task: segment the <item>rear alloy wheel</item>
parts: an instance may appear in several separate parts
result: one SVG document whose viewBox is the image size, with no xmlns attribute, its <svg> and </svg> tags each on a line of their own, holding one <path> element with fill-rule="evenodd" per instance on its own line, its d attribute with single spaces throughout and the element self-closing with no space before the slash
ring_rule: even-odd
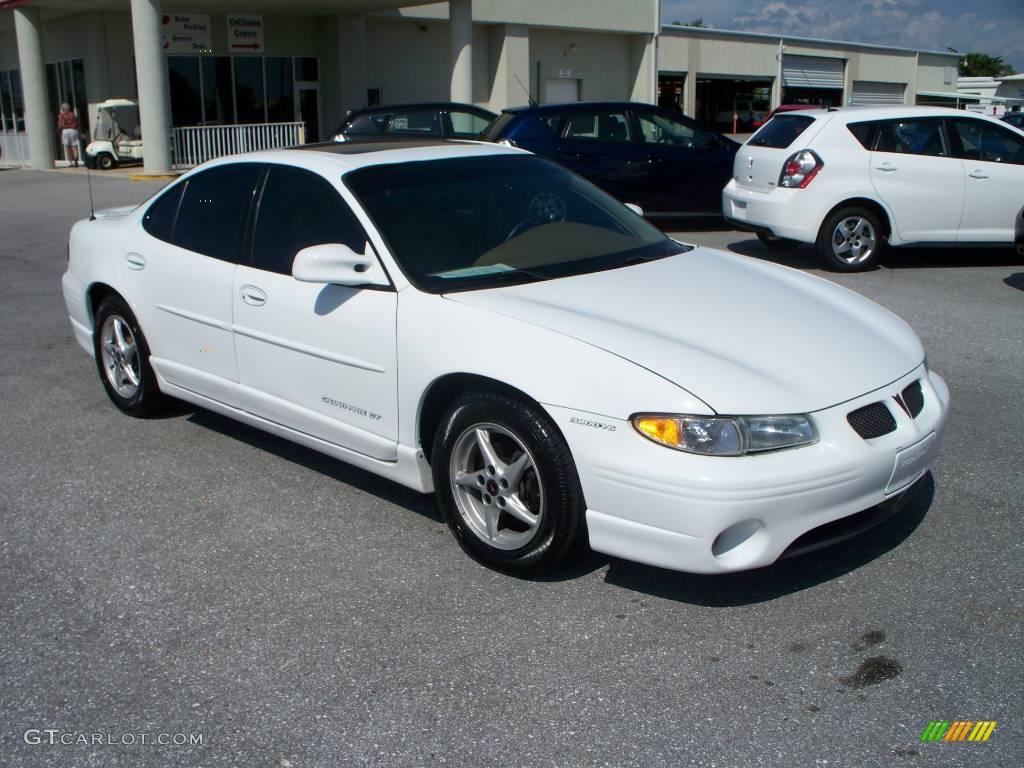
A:
<svg viewBox="0 0 1024 768">
<path fill-rule="evenodd" d="M 163 404 L 164 398 L 159 390 L 155 374 L 150 366 L 148 345 L 131 310 L 121 297 L 114 295 L 104 299 L 96 313 L 94 328 L 94 352 L 97 365 L 104 388 L 112 402 L 122 411 L 130 415 L 140 417 L 149 415 Z"/>
<path fill-rule="evenodd" d="M 791 239 L 778 237 L 766 232 L 756 232 L 757 236 L 760 242 L 767 247 L 776 250 L 791 250 L 795 249 L 801 245 L 799 241 Z"/>
<path fill-rule="evenodd" d="M 438 501 L 450 528 L 464 550 L 485 564 L 519 573 L 536 573 L 564 563 L 577 551 L 585 538 L 584 506 L 577 472 L 566 442 L 548 416 L 536 406 L 496 393 L 476 392 L 464 395 L 453 404 L 435 438 L 432 459 L 434 482 Z"/>
<path fill-rule="evenodd" d="M 884 246 L 882 231 L 877 216 L 868 209 L 857 207 L 841 208 L 827 218 L 819 233 L 817 244 L 819 254 L 826 266 L 839 272 L 852 272 L 864 270 L 874 267 Z"/>
</svg>

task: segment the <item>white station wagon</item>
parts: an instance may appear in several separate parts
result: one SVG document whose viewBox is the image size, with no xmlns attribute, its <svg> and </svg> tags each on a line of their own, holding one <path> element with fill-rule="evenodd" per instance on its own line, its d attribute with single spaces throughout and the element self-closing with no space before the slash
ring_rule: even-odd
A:
<svg viewBox="0 0 1024 768">
<path fill-rule="evenodd" d="M 950 397 L 943 379 L 928 369 L 919 339 L 902 320 L 853 292 L 800 272 L 670 239 L 634 212 L 565 169 L 517 149 L 475 143 L 336 143 L 225 158 L 194 169 L 137 208 L 108 212 L 73 226 L 63 289 L 75 338 L 95 358 L 102 383 L 114 405 L 130 415 L 148 415 L 169 395 L 239 420 L 425 492 L 433 492 L 462 548 L 489 565 L 520 573 L 553 567 L 583 547 L 662 567 L 708 573 L 754 568 L 843 537 L 892 512 L 934 462 Z"/>
<path fill-rule="evenodd" d="M 874 267 L 886 246 L 1024 246 L 1024 133 L 1001 121 L 956 109 L 910 106 L 784 112 L 775 116 L 741 147 L 734 160 L 734 175 L 722 192 L 723 215 L 739 228 L 755 231 L 765 245 L 783 248 L 814 243 L 825 265 L 837 271 L 854 271 Z"/>
</svg>

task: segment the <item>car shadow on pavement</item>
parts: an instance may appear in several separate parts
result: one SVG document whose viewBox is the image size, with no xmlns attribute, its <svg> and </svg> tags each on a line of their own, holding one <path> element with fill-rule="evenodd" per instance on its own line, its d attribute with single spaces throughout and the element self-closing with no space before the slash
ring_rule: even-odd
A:
<svg viewBox="0 0 1024 768">
<path fill-rule="evenodd" d="M 444 522 L 431 494 L 422 494 L 334 458 L 221 415 L 196 407 L 186 419 L 192 423 L 249 445 L 380 498 L 440 523 Z"/>
<path fill-rule="evenodd" d="M 1003 282 L 1007 285 L 1013 288 L 1024 291 L 1024 272 L 1019 272 L 1006 277 Z"/>
<path fill-rule="evenodd" d="M 1017 254 L 1013 248 L 992 247 L 968 248 L 922 248 L 891 249 L 881 256 L 881 265 L 864 271 L 869 272 L 885 269 L 897 270 L 927 268 L 1008 267 L 1024 264 L 1024 256 Z M 746 238 L 726 245 L 731 252 L 803 270 L 824 271 L 816 252 L 811 246 L 802 246 L 792 250 L 776 250 L 766 247 L 755 238 Z"/>
<path fill-rule="evenodd" d="M 606 575 L 606 583 L 653 596 L 708 607 L 734 607 L 765 602 L 813 587 L 851 572 L 897 548 L 923 521 L 933 501 L 935 490 L 934 478 L 928 473 L 901 512 L 876 527 L 848 540 L 815 552 L 785 560 L 757 570 L 718 575 L 686 574 L 638 564 L 613 558 Z"/>
</svg>

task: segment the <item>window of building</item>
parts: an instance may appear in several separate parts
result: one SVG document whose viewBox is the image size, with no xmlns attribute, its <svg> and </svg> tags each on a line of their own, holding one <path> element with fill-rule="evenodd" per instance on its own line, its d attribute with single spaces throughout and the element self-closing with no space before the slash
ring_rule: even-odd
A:
<svg viewBox="0 0 1024 768">
<path fill-rule="evenodd" d="M 20 73 L 18 69 L 4 71 L 0 71 L 0 131 L 6 133 L 25 132 Z"/>
<path fill-rule="evenodd" d="M 263 62 L 261 58 L 251 57 L 234 57 L 234 77 L 237 120 L 240 124 L 255 123 L 262 123 L 266 121 L 263 70 Z"/>
<path fill-rule="evenodd" d="M 202 123 L 201 87 L 199 59 L 195 57 L 168 56 L 168 71 L 172 121 L 173 125 L 197 125 Z"/>
<path fill-rule="evenodd" d="M 184 191 L 173 230 L 173 242 L 183 248 L 226 261 L 236 261 L 241 237 L 254 191 L 264 166 L 256 163 L 238 163 L 213 168 L 190 177 Z"/>
<path fill-rule="evenodd" d="M 178 126 L 206 125 L 257 124 L 279 122 L 296 121 L 295 85 L 307 82 L 317 83 L 318 63 L 316 58 L 299 57 L 223 56 L 172 56 L 168 58 L 173 125 Z"/>
<path fill-rule="evenodd" d="M 364 231 L 341 196 L 324 179 L 307 171 L 281 166 L 271 166 L 262 192 L 253 241 L 252 267 L 289 275 L 295 255 L 304 248 L 325 243 L 342 243 L 360 253 L 364 251 L 366 240 Z"/>
<path fill-rule="evenodd" d="M 55 119 L 62 104 L 67 102 L 79 120 L 79 130 L 82 140 L 87 143 L 91 134 L 84 74 L 84 63 L 82 59 L 69 59 L 48 64 L 46 69 L 50 103 Z M 54 123 L 53 135 L 56 149 L 59 149 L 59 137 Z"/>
<path fill-rule="evenodd" d="M 267 114 L 267 122 L 289 122 L 295 119 L 293 66 L 292 57 L 267 57 L 265 61 Z"/>
</svg>

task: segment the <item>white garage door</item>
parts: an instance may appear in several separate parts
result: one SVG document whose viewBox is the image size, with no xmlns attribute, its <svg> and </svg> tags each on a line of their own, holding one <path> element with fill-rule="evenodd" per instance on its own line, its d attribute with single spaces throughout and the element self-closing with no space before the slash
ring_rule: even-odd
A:
<svg viewBox="0 0 1024 768">
<path fill-rule="evenodd" d="M 877 105 L 904 105 L 905 84 L 899 83 L 886 83 L 862 81 L 853 81 L 852 86 L 852 91 L 849 104 L 856 106 Z"/>
<path fill-rule="evenodd" d="M 543 103 L 547 104 L 558 103 L 566 103 L 579 101 L 579 80 L 571 78 L 548 78 L 545 83 L 545 90 Z"/>
<path fill-rule="evenodd" d="M 844 71 L 845 59 L 789 55 L 783 55 L 783 86 L 793 88 L 806 88 L 837 89 L 842 90 L 844 86 Z"/>
</svg>

